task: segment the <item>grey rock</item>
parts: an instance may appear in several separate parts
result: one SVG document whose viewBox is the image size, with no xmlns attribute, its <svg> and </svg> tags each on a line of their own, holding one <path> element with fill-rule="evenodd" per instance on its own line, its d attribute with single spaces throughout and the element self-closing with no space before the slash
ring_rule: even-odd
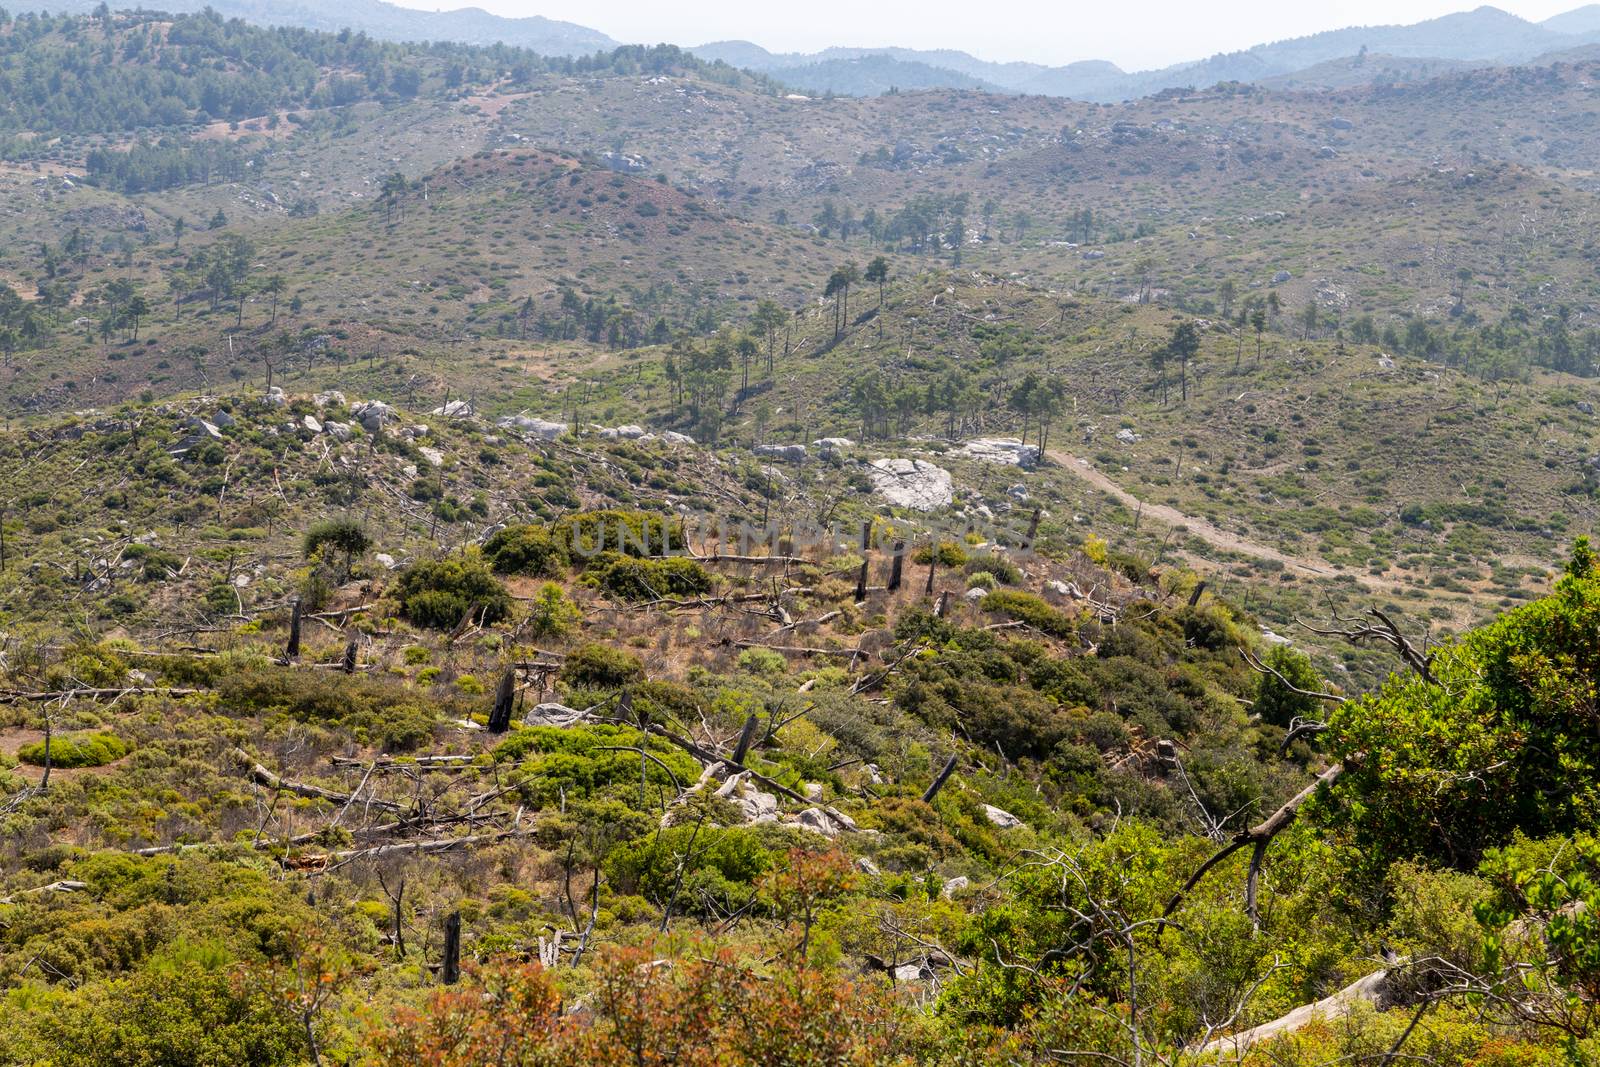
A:
<svg viewBox="0 0 1600 1067">
<path fill-rule="evenodd" d="M 324 427 L 316 418 L 308 414 L 303 417 L 302 421 L 302 425 L 304 429 L 314 434 L 319 434 L 323 432 Z"/>
<path fill-rule="evenodd" d="M 1009 829 L 1024 825 L 1021 819 L 993 805 L 983 804 L 982 808 L 987 819 L 994 825 L 1002 829 Z"/>
<path fill-rule="evenodd" d="M 346 397 L 341 391 L 330 391 L 319 393 L 314 396 L 314 402 L 319 408 L 338 407 L 344 407 L 347 403 Z"/>
<path fill-rule="evenodd" d="M 1036 446 L 1023 444 L 1020 440 L 1004 438 L 980 438 L 966 442 L 961 451 L 967 457 L 978 460 L 1017 466 L 1026 469 L 1032 469 L 1038 462 L 1040 451 Z"/>
<path fill-rule="evenodd" d="M 801 462 L 807 458 L 807 450 L 805 445 L 792 444 L 790 445 L 758 445 L 753 450 L 756 455 L 788 462 Z"/>
<path fill-rule="evenodd" d="M 525 724 L 531 726 L 550 726 L 564 728 L 573 726 L 587 719 L 588 711 L 574 709 L 558 703 L 540 703 L 528 713 L 524 720 Z"/>
<path fill-rule="evenodd" d="M 449 402 L 438 408 L 432 410 L 431 414 L 451 419 L 462 419 L 471 417 L 476 413 L 471 402 L 457 399 Z"/>
<path fill-rule="evenodd" d="M 567 424 L 537 419 L 522 415 L 504 417 L 498 420 L 497 425 L 504 429 L 512 430 L 525 435 L 545 440 L 552 440 L 567 433 L 569 428 Z"/>
<path fill-rule="evenodd" d="M 224 429 L 237 425 L 237 420 L 227 411 L 219 410 L 212 417 L 211 422 L 218 427 Z"/>
<path fill-rule="evenodd" d="M 353 435 L 353 428 L 350 424 L 334 421 L 324 422 L 324 429 L 328 434 L 341 441 L 349 440 Z"/>
<path fill-rule="evenodd" d="M 1115 435 L 1115 439 L 1124 444 L 1132 444 L 1136 443 L 1141 439 L 1140 435 L 1130 428 L 1120 428 Z"/>
<path fill-rule="evenodd" d="M 1273 275 L 1272 280 L 1273 284 L 1282 284 L 1291 280 L 1292 276 L 1291 272 L 1284 270 L 1279 270 Z"/>
<path fill-rule="evenodd" d="M 647 433 L 643 427 L 630 424 L 607 428 L 602 428 L 598 431 L 600 436 L 607 439 L 617 439 L 636 440 L 646 437 Z"/>
<path fill-rule="evenodd" d="M 970 887 L 970 879 L 965 876 L 958 876 L 945 882 L 941 891 L 941 896 L 948 899 Z"/>
<path fill-rule="evenodd" d="M 1588 415 L 1592 415 L 1594 411 L 1593 405 L 1587 401 L 1579 401 L 1576 405 L 1577 409 L 1582 413 Z"/>
<path fill-rule="evenodd" d="M 437 449 L 425 446 L 421 446 L 418 450 L 421 455 L 435 468 L 444 466 L 445 457 L 443 453 Z"/>
<path fill-rule="evenodd" d="M 988 594 L 988 590 L 981 587 L 974 587 L 967 590 L 963 597 L 969 602 L 975 603 L 985 598 Z"/>
<path fill-rule="evenodd" d="M 660 439 L 668 444 L 694 446 L 696 443 L 693 438 L 688 435 L 673 431 L 662 431 L 659 435 Z"/>
<path fill-rule="evenodd" d="M 873 461 L 869 466 L 868 473 L 876 493 L 892 504 L 916 510 L 929 511 L 951 504 L 953 497 L 953 481 L 949 472 L 931 463 L 919 459 L 891 458 Z"/>
</svg>

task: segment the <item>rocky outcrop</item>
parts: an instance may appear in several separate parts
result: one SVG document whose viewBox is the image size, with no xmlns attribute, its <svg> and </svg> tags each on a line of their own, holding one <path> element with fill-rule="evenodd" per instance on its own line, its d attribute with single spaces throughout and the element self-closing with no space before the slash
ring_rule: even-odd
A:
<svg viewBox="0 0 1600 1067">
<path fill-rule="evenodd" d="M 953 481 L 949 472 L 929 462 L 920 459 L 888 458 L 874 461 L 869 465 L 869 474 L 875 491 L 891 504 L 915 510 L 930 511 L 950 504 L 953 499 Z"/>
<path fill-rule="evenodd" d="M 966 442 L 961 451 L 962 455 L 977 460 L 1017 466 L 1024 469 L 1031 469 L 1036 466 L 1041 452 L 1036 446 L 1023 444 L 1020 440 L 1001 438 L 980 438 Z"/>
<path fill-rule="evenodd" d="M 522 415 L 503 417 L 496 422 L 499 427 L 527 436 L 544 440 L 552 440 L 567 433 L 569 428 L 567 424 L 537 419 Z"/>
</svg>

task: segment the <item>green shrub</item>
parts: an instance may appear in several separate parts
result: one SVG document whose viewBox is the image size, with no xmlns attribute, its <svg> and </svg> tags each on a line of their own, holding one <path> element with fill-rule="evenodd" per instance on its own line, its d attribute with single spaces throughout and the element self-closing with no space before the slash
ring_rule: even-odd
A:
<svg viewBox="0 0 1600 1067">
<path fill-rule="evenodd" d="M 941 542 L 937 547 L 937 559 L 939 568 L 953 569 L 961 567 L 968 562 L 968 554 L 963 546 L 954 542 Z M 913 552 L 912 562 L 926 566 L 935 554 L 932 546 L 923 545 Z"/>
<path fill-rule="evenodd" d="M 372 544 L 371 538 L 362 524 L 354 518 L 340 517 L 317 522 L 306 531 L 303 538 L 303 554 L 308 559 L 323 549 L 330 548 L 344 555 L 347 562 L 368 551 Z"/>
<path fill-rule="evenodd" d="M 1019 566 L 1004 556 L 990 552 L 983 552 L 971 556 L 965 562 L 965 569 L 968 574 L 974 574 L 982 572 L 989 573 L 1002 584 L 1014 585 L 1021 581 L 1023 576 Z"/>
<path fill-rule="evenodd" d="M 244 713 L 283 714 L 302 722 L 341 726 L 363 743 L 378 743 L 389 749 L 412 748 L 431 737 L 436 713 L 417 696 L 393 680 L 273 668 L 238 673 L 224 678 L 218 686 L 223 708 Z"/>
<path fill-rule="evenodd" d="M 1064 638 L 1073 636 L 1076 632 L 1076 623 L 1072 617 L 1058 610 L 1036 595 L 1014 590 L 1000 590 L 991 591 L 980 603 L 985 611 L 1000 614 L 1022 622 L 1048 635 Z"/>
<path fill-rule="evenodd" d="M 535 576 L 553 576 L 569 562 L 566 545 L 544 526 L 528 524 L 507 527 L 492 535 L 484 545 L 483 553 L 497 573 Z"/>
<path fill-rule="evenodd" d="M 737 661 L 740 669 L 756 675 L 771 676 L 779 676 L 787 671 L 787 661 L 781 653 L 765 648 L 748 648 L 740 654 Z"/>
<path fill-rule="evenodd" d="M 528 634 L 534 638 L 557 637 L 567 634 L 582 619 L 582 613 L 578 606 L 566 597 L 561 587 L 553 582 L 546 582 L 540 587 L 531 604 L 527 625 Z"/>
<path fill-rule="evenodd" d="M 123 757 L 130 751 L 128 744 L 113 734 L 105 731 L 59 738 L 52 738 L 50 742 L 50 762 L 53 767 L 70 768 L 103 766 Z M 45 742 L 41 740 L 20 747 L 18 757 L 22 762 L 35 766 L 43 766 L 45 762 Z"/>
<path fill-rule="evenodd" d="M 561 680 L 573 689 L 604 689 L 617 688 L 643 679 L 645 674 L 642 663 L 636 657 L 624 650 L 594 643 L 584 645 L 567 656 L 560 673 Z"/>
<path fill-rule="evenodd" d="M 615 553 L 632 556 L 652 556 L 682 549 L 684 545 L 681 523 L 675 518 L 626 509 L 609 509 L 577 513 L 563 518 L 552 527 L 551 533 L 557 543 L 573 556 L 594 557 L 604 553 Z"/>
<path fill-rule="evenodd" d="M 635 601 L 659 599 L 664 597 L 701 595 L 711 591 L 712 577 L 700 563 L 684 557 L 644 558 L 607 554 L 591 563 L 584 577 L 602 589 L 622 599 Z"/>
<path fill-rule="evenodd" d="M 480 612 L 485 623 L 497 622 L 509 616 L 511 605 L 510 595 L 476 555 L 465 555 L 417 563 L 402 573 L 399 582 L 399 597 L 404 615 L 417 625 L 448 630 L 458 625 L 469 609 Z"/>
</svg>

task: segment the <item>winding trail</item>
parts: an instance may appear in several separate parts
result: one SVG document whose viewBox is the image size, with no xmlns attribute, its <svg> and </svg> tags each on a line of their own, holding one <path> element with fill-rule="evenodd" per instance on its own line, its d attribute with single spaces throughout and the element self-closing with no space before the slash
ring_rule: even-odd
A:
<svg viewBox="0 0 1600 1067">
<path fill-rule="evenodd" d="M 1364 586 L 1391 592 L 1407 588 L 1403 583 L 1334 565 L 1317 558 L 1295 555 L 1225 530 L 1205 518 L 1189 515 L 1167 505 L 1140 500 L 1086 460 L 1063 451 L 1049 449 L 1044 455 L 1064 470 L 1114 498 L 1143 517 L 1150 518 L 1173 527 L 1181 527 L 1220 550 L 1277 562 L 1289 569 L 1309 577 L 1326 579 L 1342 577 L 1352 578 Z"/>
</svg>

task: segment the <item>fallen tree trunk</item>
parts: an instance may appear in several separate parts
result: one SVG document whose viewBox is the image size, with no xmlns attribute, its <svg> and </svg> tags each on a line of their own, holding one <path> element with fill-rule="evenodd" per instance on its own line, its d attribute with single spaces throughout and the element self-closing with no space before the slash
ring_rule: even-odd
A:
<svg viewBox="0 0 1600 1067">
<path fill-rule="evenodd" d="M 302 797 L 325 800 L 340 804 L 351 804 L 356 798 L 351 794 L 338 793 L 315 785 L 284 779 L 257 762 L 242 749 L 234 748 L 231 753 L 233 758 L 248 769 L 252 779 L 258 783 L 276 790 L 286 791 Z M 402 810 L 401 805 L 393 802 L 368 798 L 361 801 L 364 805 L 395 812 Z"/>
<path fill-rule="evenodd" d="M 1371 1004 L 1382 1010 L 1394 999 L 1390 988 L 1391 968 L 1386 968 L 1365 976 L 1323 999 L 1297 1008 L 1277 1019 L 1242 1032 L 1210 1040 L 1197 1051 L 1201 1057 L 1215 1056 L 1220 1063 L 1223 1057 L 1229 1057 L 1229 1061 L 1255 1043 L 1297 1031 L 1314 1021 L 1334 1021 L 1350 1014 L 1357 1005 Z"/>
</svg>

